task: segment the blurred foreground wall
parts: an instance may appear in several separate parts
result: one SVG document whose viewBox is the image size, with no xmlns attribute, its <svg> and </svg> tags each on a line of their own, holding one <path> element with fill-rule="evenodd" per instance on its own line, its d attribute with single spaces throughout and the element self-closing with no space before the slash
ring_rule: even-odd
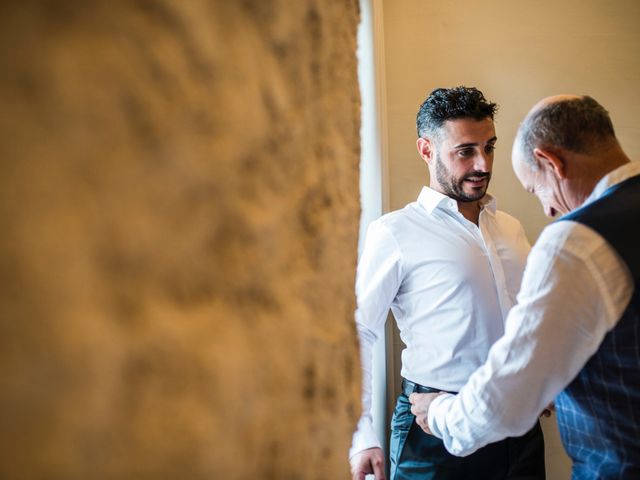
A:
<svg viewBox="0 0 640 480">
<path fill-rule="evenodd" d="M 359 210 L 358 185 L 359 113 L 355 52 L 358 0 L 234 1 L 39 1 L 0 1 L 0 479 L 348 479 L 347 449 L 359 409 L 359 364 L 353 317 L 353 290 Z"/>
</svg>

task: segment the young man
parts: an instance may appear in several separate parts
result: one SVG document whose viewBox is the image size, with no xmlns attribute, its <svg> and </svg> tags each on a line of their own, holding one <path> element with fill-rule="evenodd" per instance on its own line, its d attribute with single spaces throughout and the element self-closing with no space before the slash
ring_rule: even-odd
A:
<svg viewBox="0 0 640 480">
<path fill-rule="evenodd" d="M 433 91 L 421 106 L 417 118 L 417 148 L 430 173 L 430 186 L 422 189 L 418 200 L 373 222 L 369 228 L 358 270 L 356 289 L 358 302 L 356 320 L 360 338 L 363 370 L 363 414 L 354 437 L 351 453 L 353 479 L 363 479 L 366 473 L 374 473 L 377 480 L 384 479 L 384 459 L 371 425 L 370 406 L 372 345 L 382 332 L 389 308 L 393 312 L 406 348 L 402 354 L 403 393 L 398 398 L 392 422 L 390 454 L 392 480 L 419 479 L 544 479 L 544 444 L 539 424 L 523 436 L 487 446 L 468 458 L 458 458 L 448 453 L 440 440 L 426 434 L 415 424 L 408 398 L 411 393 L 443 390 L 455 392 L 466 382 L 470 374 L 484 362 L 491 346 L 504 332 L 503 321 L 512 306 L 519 288 L 529 246 L 519 221 L 496 209 L 496 201 L 486 193 L 490 181 L 496 137 L 493 119 L 496 107 L 475 88 L 458 87 Z"/>
<path fill-rule="evenodd" d="M 555 399 L 561 436 L 566 450 L 573 461 L 573 478 L 583 480 L 640 479 L 640 374 L 640 258 L 637 229 L 640 218 L 640 162 L 630 162 L 617 140 L 608 113 L 593 98 L 563 95 L 545 99 L 536 105 L 520 127 L 513 149 L 513 167 L 524 188 L 537 195 L 547 215 L 566 214 L 545 229 L 531 252 L 516 306 L 508 315 L 505 336 L 492 347 L 487 361 L 470 379 L 457 396 L 416 395 L 411 398 L 420 425 L 443 439 L 448 450 L 464 456 L 489 442 L 526 431 L 534 422 L 540 408 Z"/>
</svg>

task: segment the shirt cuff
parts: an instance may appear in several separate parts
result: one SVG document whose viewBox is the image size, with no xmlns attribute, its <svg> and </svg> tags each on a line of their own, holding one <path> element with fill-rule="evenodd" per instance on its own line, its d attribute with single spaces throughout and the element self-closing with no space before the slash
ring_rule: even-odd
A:
<svg viewBox="0 0 640 480">
<path fill-rule="evenodd" d="M 349 458 L 351 458 L 358 453 L 369 448 L 373 448 L 376 447 L 381 448 L 380 444 L 371 422 L 368 418 L 360 418 L 357 429 L 353 436 L 352 445 L 349 452 Z"/>
<path fill-rule="evenodd" d="M 434 436 L 441 439 L 443 438 L 446 425 L 445 416 L 448 410 L 450 403 L 455 396 L 451 394 L 443 394 L 436 396 L 428 408 L 427 419 L 428 426 Z"/>
</svg>

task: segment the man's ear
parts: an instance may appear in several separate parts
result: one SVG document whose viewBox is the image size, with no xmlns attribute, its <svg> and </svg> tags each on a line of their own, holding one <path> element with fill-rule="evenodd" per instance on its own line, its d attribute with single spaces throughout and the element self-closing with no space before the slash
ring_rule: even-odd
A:
<svg viewBox="0 0 640 480">
<path fill-rule="evenodd" d="M 431 140 L 420 137 L 416 142 L 417 149 L 420 156 L 429 166 L 432 159 L 435 158 L 435 153 L 434 146 Z"/>
<path fill-rule="evenodd" d="M 562 156 L 556 151 L 546 148 L 534 148 L 533 153 L 535 157 L 542 169 L 550 171 L 557 179 L 561 180 L 566 178 L 566 163 Z"/>
</svg>

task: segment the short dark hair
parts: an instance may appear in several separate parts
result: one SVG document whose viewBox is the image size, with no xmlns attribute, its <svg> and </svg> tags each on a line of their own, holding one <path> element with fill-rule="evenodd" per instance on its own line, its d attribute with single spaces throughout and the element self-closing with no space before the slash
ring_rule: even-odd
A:
<svg viewBox="0 0 640 480">
<path fill-rule="evenodd" d="M 518 138 L 522 152 L 527 162 L 533 166 L 537 166 L 533 153 L 534 148 L 555 146 L 579 153 L 586 153 L 595 146 L 595 142 L 602 141 L 615 137 L 614 129 L 607 110 L 591 97 L 586 96 L 551 103 L 531 113 L 522 123 L 518 132 Z"/>
<path fill-rule="evenodd" d="M 498 107 L 496 103 L 488 102 L 481 91 L 472 87 L 459 86 L 452 88 L 439 88 L 432 91 L 420 107 L 416 119 L 417 135 L 421 137 L 436 135 L 438 131 L 445 121 L 464 118 L 472 118 L 479 121 L 488 118 L 493 119 Z"/>
</svg>

